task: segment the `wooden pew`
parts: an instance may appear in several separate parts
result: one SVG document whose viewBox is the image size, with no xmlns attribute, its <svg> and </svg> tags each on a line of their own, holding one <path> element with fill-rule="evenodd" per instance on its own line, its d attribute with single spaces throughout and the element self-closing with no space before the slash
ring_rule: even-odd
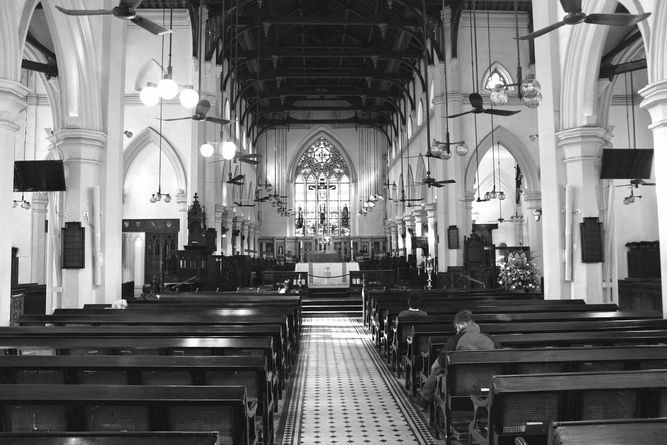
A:
<svg viewBox="0 0 667 445">
<path fill-rule="evenodd" d="M 521 334 L 504 334 L 494 335 L 493 338 L 506 348 L 533 348 L 556 347 L 597 346 L 649 345 L 665 343 L 667 339 L 667 329 L 656 329 L 658 330 L 616 331 L 606 331 L 598 332 L 594 331 L 564 332 L 531 333 Z M 429 349 L 422 354 L 424 360 L 424 369 L 430 368 L 438 353 L 449 337 L 433 336 L 428 338 Z"/>
<path fill-rule="evenodd" d="M 506 349 L 486 351 L 453 351 L 447 353 L 445 371 L 439 378 L 434 407 L 436 412 L 431 412 L 431 424 L 437 432 L 440 426 L 447 433 L 460 429 L 458 425 L 452 428 L 451 420 L 455 416 L 460 424 L 462 415 L 453 413 L 463 413 L 472 410 L 470 395 L 484 396 L 488 394 L 492 375 L 548 373 L 606 371 L 614 371 L 638 369 L 658 369 L 667 367 L 667 346 L 655 346 L 563 348 L 525 349 Z"/>
<path fill-rule="evenodd" d="M 604 331 L 641 330 L 667 330 L 667 320 L 657 319 L 632 319 L 628 320 L 565 321 L 543 322 L 538 323 L 526 322 L 511 323 L 501 322 L 495 323 L 491 321 L 480 324 L 481 330 L 495 336 L 500 334 L 525 333 L 542 333 Z M 406 388 L 412 387 L 414 393 L 418 386 L 422 364 L 422 357 L 429 352 L 429 338 L 438 336 L 441 338 L 456 335 L 453 325 L 431 324 L 422 324 L 420 319 L 403 325 L 409 333 L 406 340 L 407 348 L 405 356 Z"/>
<path fill-rule="evenodd" d="M 510 443 L 517 437 L 522 437 L 530 444 L 532 440 L 539 442 L 547 439 L 549 422 L 564 420 L 598 420 L 614 418 L 657 417 L 667 414 L 667 370 L 605 372 L 538 374 L 495 376 L 491 379 L 489 397 L 483 398 L 472 396 L 475 409 L 472 421 L 469 426 L 469 433 L 473 442 L 483 445 L 492 445 Z"/>
<path fill-rule="evenodd" d="M 451 326 L 456 313 L 464 309 L 471 309 L 474 314 L 501 313 L 513 314 L 533 312 L 576 312 L 587 311 L 604 312 L 608 311 L 615 312 L 619 310 L 618 306 L 614 304 L 604 304 L 582 305 L 577 303 L 569 304 L 567 300 L 559 300 L 559 302 L 553 303 L 549 301 L 539 301 L 537 303 L 525 302 L 516 306 L 513 301 L 509 306 L 503 302 L 471 302 L 466 305 L 442 303 L 424 308 L 430 315 L 419 317 L 407 317 L 408 323 L 415 324 L 434 323 Z M 387 345 L 387 360 L 396 367 L 399 357 L 407 350 L 407 334 L 409 329 L 402 329 L 398 317 L 399 311 L 395 312 L 391 308 L 387 313 L 384 323 L 384 341 Z"/>
<path fill-rule="evenodd" d="M 217 431 L 228 441 L 235 444 L 251 445 L 258 441 L 254 423 L 254 412 L 247 403 L 245 386 L 212 386 L 208 387 L 172 385 L 168 386 L 11 384 L 0 385 L 0 411 L 3 417 L 2 422 L 11 431 L 49 430 L 54 431 L 84 431 L 107 430 L 150 431 Z"/>
<path fill-rule="evenodd" d="M 547 445 L 631 445 L 635 444 L 648 445 L 663 445 L 667 436 L 667 417 L 648 419 L 619 419 L 609 420 L 552 422 L 549 427 Z"/>
<path fill-rule="evenodd" d="M 220 443 L 221 437 L 217 432 L 176 431 L 170 432 L 161 431 L 151 432 L 104 431 L 88 432 L 64 432 L 38 431 L 36 432 L 0 432 L 0 445 L 126 445 L 216 445 Z"/>
<path fill-rule="evenodd" d="M 58 355 L 60 356 L 0 356 L 0 383 L 114 384 L 148 385 L 153 384 L 246 386 L 248 402 L 259 404 L 262 416 L 262 430 L 265 443 L 273 443 L 273 412 L 278 409 L 272 380 L 265 357 L 251 356 L 110 356 L 101 355 L 83 356 Z"/>
</svg>

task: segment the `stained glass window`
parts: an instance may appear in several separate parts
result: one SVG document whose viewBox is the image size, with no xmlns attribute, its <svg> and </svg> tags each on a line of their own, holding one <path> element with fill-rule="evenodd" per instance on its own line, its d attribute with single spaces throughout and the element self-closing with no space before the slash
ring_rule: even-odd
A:
<svg viewBox="0 0 667 445">
<path fill-rule="evenodd" d="M 350 236 L 350 176 L 349 169 L 339 150 L 325 138 L 319 138 L 304 153 L 297 166 L 295 184 L 295 206 L 296 210 L 295 227 L 296 236 Z"/>
</svg>

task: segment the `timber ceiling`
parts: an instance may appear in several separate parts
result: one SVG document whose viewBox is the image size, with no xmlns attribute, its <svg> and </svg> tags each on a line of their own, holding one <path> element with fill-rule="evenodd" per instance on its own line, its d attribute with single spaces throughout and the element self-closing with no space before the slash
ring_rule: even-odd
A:
<svg viewBox="0 0 667 445">
<path fill-rule="evenodd" d="M 508 1 L 416 0 L 201 0 L 206 8 L 205 25 L 205 59 L 219 63 L 229 60 L 231 71 L 221 79 L 221 88 L 231 87 L 232 108 L 241 102 L 241 113 L 238 117 L 254 137 L 273 126 L 308 124 L 375 126 L 389 136 L 397 132 L 397 126 L 403 124 L 408 107 L 415 107 L 414 75 L 422 82 L 424 58 L 439 54 L 442 40 L 442 23 L 439 15 L 443 4 L 452 8 L 452 38 L 456 37 L 459 19 L 463 10 L 472 8 L 511 11 L 530 11 L 530 0 Z M 188 8 L 195 29 L 199 21 L 200 0 L 144 0 L 140 8 Z M 425 52 L 424 40 L 430 41 Z"/>
</svg>

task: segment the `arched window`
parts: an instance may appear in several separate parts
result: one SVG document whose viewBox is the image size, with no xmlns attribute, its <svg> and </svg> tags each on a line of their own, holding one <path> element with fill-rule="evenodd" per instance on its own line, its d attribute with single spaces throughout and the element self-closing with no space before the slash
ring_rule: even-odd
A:
<svg viewBox="0 0 667 445">
<path fill-rule="evenodd" d="M 507 69 L 501 64 L 495 61 L 482 77 L 482 89 L 488 92 L 492 90 L 497 85 L 505 85 L 507 90 L 514 91 L 514 86 L 507 86 L 513 83 L 512 77 Z"/>
<path fill-rule="evenodd" d="M 299 162 L 296 171 L 294 206 L 296 210 L 295 231 L 296 236 L 350 236 L 350 176 L 349 169 L 339 150 L 332 145 L 330 141 L 323 137 L 316 140 L 305 152 Z"/>
<path fill-rule="evenodd" d="M 424 104 L 424 103 L 423 99 L 420 99 L 417 111 L 417 126 L 421 126 L 423 122 Z"/>
</svg>

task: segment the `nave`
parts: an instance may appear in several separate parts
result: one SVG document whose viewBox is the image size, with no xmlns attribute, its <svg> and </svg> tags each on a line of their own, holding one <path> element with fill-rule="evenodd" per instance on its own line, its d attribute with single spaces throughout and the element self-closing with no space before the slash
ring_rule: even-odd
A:
<svg viewBox="0 0 667 445">
<path fill-rule="evenodd" d="M 294 376 L 293 387 L 281 445 L 336 444 L 364 445 L 369 444 L 437 444 L 425 425 L 423 419 L 407 399 L 406 394 L 372 345 L 370 334 L 356 318 L 341 317 L 337 318 L 310 318 L 303 321 L 302 348 Z"/>
</svg>

